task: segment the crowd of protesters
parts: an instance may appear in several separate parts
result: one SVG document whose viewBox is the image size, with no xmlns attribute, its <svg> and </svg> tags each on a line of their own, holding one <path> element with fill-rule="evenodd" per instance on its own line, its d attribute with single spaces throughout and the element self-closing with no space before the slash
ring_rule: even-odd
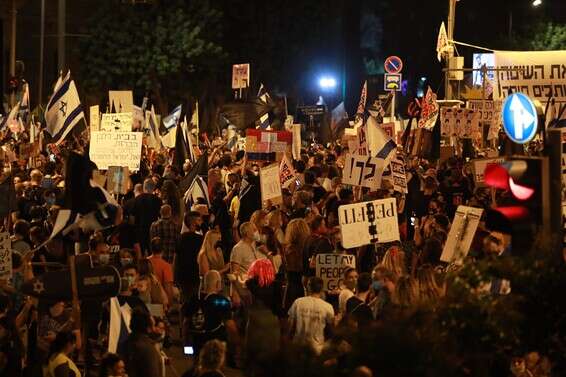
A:
<svg viewBox="0 0 566 377">
<path fill-rule="evenodd" d="M 301 150 L 301 158 L 293 162 L 297 180 L 283 191 L 281 204 L 262 203 L 258 170 L 268 162 L 250 161 L 244 151 L 228 148 L 220 137 L 194 146 L 197 154 L 208 151 L 208 198 L 187 202 L 178 185 L 193 166 L 189 161 L 182 168 L 175 166 L 172 153 L 144 150 L 140 170 L 131 174 L 128 193 L 118 196 L 123 218 L 119 225 L 80 235 L 71 249 L 93 265 L 113 265 L 122 276 L 119 301 L 132 307 L 129 338 L 118 347 L 117 354 L 106 354 L 108 338 L 108 302 L 82 300 L 79 318 L 70 302 L 39 300 L 21 294 L 21 284 L 52 269 L 66 268 L 68 255 L 64 237 L 49 238 L 64 200 L 65 148 L 81 148 L 69 142 L 57 156 L 43 151 L 30 167 L 27 161 L 15 161 L 5 175 L 14 181 L 17 205 L 3 224 L 11 235 L 13 277 L 0 283 L 0 375 L 21 376 L 77 377 L 99 369 L 100 376 L 164 376 L 168 364 L 167 349 L 179 336 L 183 347 L 195 356 L 195 365 L 186 376 L 222 376 L 225 365 L 253 372 L 256 363 L 289 344 L 307 347 L 327 365 L 336 365 L 351 348 L 349 334 L 368 330 L 421 306 L 435 306 L 442 300 L 450 281 L 445 276 L 454 267 L 439 261 L 458 204 L 489 208 L 491 198 L 487 189 L 475 187 L 468 164 L 453 157 L 439 163 L 405 155 L 408 194 L 398 193 L 386 178 L 378 191 L 341 184 L 343 161 L 348 149 L 338 143 L 327 147 L 313 144 Z M 371 244 L 351 250 L 342 247 L 337 209 L 344 204 L 396 197 L 401 241 L 387 244 Z M 355 254 L 357 267 L 345 269 L 339 289 L 325 292 L 322 279 L 315 274 L 315 260 L 318 253 Z M 469 257 L 478 259 L 504 254 L 509 246 L 508 236 L 485 229 L 480 223 Z M 511 289 L 504 281 L 494 281 L 479 294 L 503 294 Z M 350 375 L 367 376 L 379 373 L 361 365 Z M 147 307 L 158 305 L 163 311 L 159 316 Z M 180 336 L 170 329 L 177 320 L 180 326 Z"/>
</svg>

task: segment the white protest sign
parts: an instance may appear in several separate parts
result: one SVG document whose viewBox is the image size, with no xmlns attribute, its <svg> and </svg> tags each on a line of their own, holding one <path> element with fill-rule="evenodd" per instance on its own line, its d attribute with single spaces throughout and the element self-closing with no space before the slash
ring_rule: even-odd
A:
<svg viewBox="0 0 566 377">
<path fill-rule="evenodd" d="M 475 183 L 479 186 L 484 186 L 484 174 L 486 167 L 490 164 L 496 164 L 504 162 L 506 160 L 503 158 L 493 158 L 489 159 L 478 159 L 472 160 L 472 165 Z"/>
<path fill-rule="evenodd" d="M 270 200 L 272 205 L 282 204 L 282 193 L 279 170 L 279 164 L 273 164 L 266 167 L 260 169 L 259 176 L 260 178 L 261 196 L 263 206 L 266 207 L 267 201 Z"/>
<path fill-rule="evenodd" d="M 449 263 L 454 262 L 460 265 L 468 252 L 472 243 L 477 228 L 479 224 L 483 209 L 464 206 L 458 206 L 440 260 Z"/>
<path fill-rule="evenodd" d="M 356 260 L 354 255 L 342 254 L 316 254 L 316 276 L 321 278 L 323 281 L 323 289 L 326 291 L 330 291 L 341 288 L 342 284 L 344 272 L 347 268 L 356 268 Z"/>
<path fill-rule="evenodd" d="M 128 132 L 132 131 L 133 116 L 131 112 L 129 113 L 112 113 L 102 114 L 100 126 L 100 131 L 115 131 Z"/>
<path fill-rule="evenodd" d="M 381 180 L 383 173 L 385 160 L 376 157 L 347 154 L 345 157 L 343 172 L 342 183 L 352 185 L 367 187 L 373 190 L 378 190 L 381 186 Z"/>
<path fill-rule="evenodd" d="M 367 155 L 369 154 L 367 137 L 367 129 L 365 124 L 364 124 L 357 129 L 358 137 L 358 145 L 357 154 L 362 155 Z"/>
<path fill-rule="evenodd" d="M 348 249 L 369 244 L 373 242 L 382 243 L 396 241 L 400 239 L 397 212 L 397 204 L 395 198 L 377 200 L 340 206 L 338 210 L 339 214 L 339 221 L 341 232 L 342 244 L 344 248 Z"/>
<path fill-rule="evenodd" d="M 8 232 L 2 232 L 0 235 L 0 279 L 9 280 L 12 276 L 12 255 L 10 235 Z"/>
<path fill-rule="evenodd" d="M 407 180 L 405 168 L 405 162 L 401 156 L 397 155 L 394 159 L 391 160 L 390 164 L 390 168 L 393 181 L 394 190 L 401 193 L 406 194 L 408 193 Z"/>
<path fill-rule="evenodd" d="M 296 177 L 295 172 L 293 167 L 286 154 L 284 154 L 279 167 L 280 175 L 280 181 L 282 188 L 286 188 L 296 181 Z"/>
<path fill-rule="evenodd" d="M 250 81 L 250 64 L 234 64 L 232 71 L 232 89 L 238 89 L 245 88 L 249 87 Z"/>
<path fill-rule="evenodd" d="M 499 99 L 503 99 L 511 93 L 522 92 L 534 100 L 538 100 L 545 104 L 551 95 L 558 102 L 566 102 L 566 50 L 558 50 L 556 51 L 524 51 L 520 52 L 512 51 L 494 51 L 495 68 L 503 70 L 497 72 L 496 79 L 496 84 L 494 87 L 494 98 Z"/>
<path fill-rule="evenodd" d="M 490 126 L 487 139 L 490 140 L 498 138 L 498 133 L 502 123 L 502 101 L 500 100 L 489 101 L 477 100 L 470 100 L 467 105 L 469 109 L 476 110 L 479 114 L 478 118 L 480 124 L 488 124 Z"/>
<path fill-rule="evenodd" d="M 127 166 L 131 172 L 139 170 L 140 164 L 143 132 L 108 132 L 100 131 L 91 133 L 89 155 L 91 160 L 97 165 L 98 169 L 107 170 L 109 166 Z"/>
<path fill-rule="evenodd" d="M 112 110 L 113 106 L 115 113 L 128 112 L 133 112 L 133 91 L 109 91 L 109 101 Z"/>
<path fill-rule="evenodd" d="M 292 151 L 293 159 L 296 160 L 300 160 L 301 148 L 301 124 L 293 124 L 292 127 Z"/>
<path fill-rule="evenodd" d="M 100 123 L 100 113 L 98 104 L 93 106 L 90 106 L 90 118 L 89 116 L 90 122 L 90 130 L 91 132 L 95 131 L 99 131 Z"/>
</svg>

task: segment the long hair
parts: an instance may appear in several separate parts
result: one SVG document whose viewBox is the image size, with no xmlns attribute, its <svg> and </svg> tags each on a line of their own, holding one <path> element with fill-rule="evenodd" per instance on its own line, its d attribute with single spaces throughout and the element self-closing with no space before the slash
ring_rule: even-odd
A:
<svg viewBox="0 0 566 377">
<path fill-rule="evenodd" d="M 265 287 L 270 285 L 274 282 L 275 278 L 275 272 L 273 264 L 269 259 L 263 258 L 254 261 L 250 266 L 247 273 L 249 279 L 257 279 L 258 283 L 260 287 Z"/>
<path fill-rule="evenodd" d="M 217 252 L 215 247 L 217 242 L 221 239 L 221 235 L 219 231 L 213 229 L 206 232 L 203 241 L 199 254 L 203 254 L 212 264 L 217 265 L 224 264 L 224 259 L 222 254 Z M 213 269 L 212 267 L 209 268 Z"/>
<path fill-rule="evenodd" d="M 305 247 L 311 234 L 309 224 L 303 219 L 299 218 L 291 220 L 287 226 L 285 236 L 285 243 L 286 247 L 294 251 L 302 251 Z"/>
<path fill-rule="evenodd" d="M 165 180 L 161 187 L 161 195 L 163 202 L 170 205 L 172 210 L 172 218 L 179 220 L 183 217 L 181 202 L 181 197 L 178 188 L 172 180 Z"/>
<path fill-rule="evenodd" d="M 281 212 L 278 208 L 277 210 L 270 211 L 267 217 L 268 226 L 275 231 L 277 228 L 281 228 L 282 224 Z"/>
<path fill-rule="evenodd" d="M 224 364 L 226 352 L 226 343 L 222 342 L 218 340 L 208 340 L 204 345 L 199 353 L 199 357 L 197 367 L 197 375 L 205 373 L 203 372 L 220 370 Z"/>
<path fill-rule="evenodd" d="M 419 285 L 420 294 L 423 302 L 435 304 L 444 295 L 444 291 L 443 287 L 439 283 L 434 268 L 430 265 L 424 265 L 417 271 L 417 278 Z"/>
<path fill-rule="evenodd" d="M 403 276 L 398 280 L 393 298 L 393 302 L 403 308 L 412 308 L 418 305 L 421 301 L 421 297 L 418 282 L 414 279 L 408 276 Z"/>
<path fill-rule="evenodd" d="M 391 246 L 386 252 L 382 260 L 379 265 L 387 269 L 393 273 L 398 278 L 406 274 L 406 270 L 405 253 L 402 249 L 396 246 Z"/>
<path fill-rule="evenodd" d="M 250 218 L 250 222 L 254 224 L 258 230 L 262 228 L 264 225 L 263 221 L 264 221 L 267 215 L 267 213 L 263 210 L 262 209 L 254 211 Z"/>
</svg>

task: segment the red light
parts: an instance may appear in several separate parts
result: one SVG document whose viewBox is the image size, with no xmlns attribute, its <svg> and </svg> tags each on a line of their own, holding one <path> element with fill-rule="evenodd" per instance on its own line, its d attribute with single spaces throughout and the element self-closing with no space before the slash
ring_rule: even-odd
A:
<svg viewBox="0 0 566 377">
<path fill-rule="evenodd" d="M 529 216 L 529 212 L 525 207 L 515 206 L 511 206 L 507 207 L 500 207 L 493 209 L 498 212 L 499 212 L 507 218 L 511 220 L 520 219 L 521 219 L 525 218 Z"/>
<path fill-rule="evenodd" d="M 507 170 L 499 164 L 487 164 L 484 174 L 484 180 L 487 185 L 496 188 L 507 190 L 509 189 L 509 183 L 510 177 Z"/>
<path fill-rule="evenodd" d="M 515 183 L 511 177 L 509 179 L 509 187 L 512 193 L 517 199 L 522 200 L 526 200 L 528 199 L 534 194 L 535 190 L 531 188 L 517 184 L 515 184 Z"/>
</svg>

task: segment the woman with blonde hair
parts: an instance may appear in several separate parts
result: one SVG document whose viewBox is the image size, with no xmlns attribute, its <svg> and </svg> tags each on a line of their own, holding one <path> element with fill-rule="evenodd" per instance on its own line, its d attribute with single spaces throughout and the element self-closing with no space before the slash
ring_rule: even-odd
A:
<svg viewBox="0 0 566 377">
<path fill-rule="evenodd" d="M 287 276 L 287 289 L 285 295 L 285 310 L 293 303 L 295 299 L 304 296 L 304 289 L 302 281 L 305 265 L 305 256 L 308 252 L 309 241 L 311 232 L 308 223 L 301 218 L 291 220 L 287 226 L 285 236 L 285 245 L 283 255 L 283 262 Z"/>
<path fill-rule="evenodd" d="M 417 278 L 419 285 L 420 294 L 423 302 L 435 304 L 439 299 L 443 297 L 445 293 L 445 285 L 440 283 L 435 270 L 431 265 L 424 265 L 417 271 Z"/>
<path fill-rule="evenodd" d="M 268 227 L 272 229 L 275 234 L 275 236 L 280 244 L 284 244 L 285 239 L 285 235 L 282 229 L 283 221 L 282 217 L 282 213 L 278 208 L 268 213 L 267 217 L 267 221 Z"/>
<path fill-rule="evenodd" d="M 392 272 L 398 278 L 406 274 L 407 268 L 406 269 L 405 253 L 400 247 L 396 246 L 391 246 L 386 252 L 383 258 L 379 264 L 379 266 L 383 267 Z"/>
<path fill-rule="evenodd" d="M 414 279 L 409 276 L 402 276 L 397 282 L 395 292 L 393 296 L 393 303 L 401 309 L 407 309 L 412 308 L 416 306 L 421 303 L 421 296 L 418 281 Z"/>
<path fill-rule="evenodd" d="M 261 209 L 253 212 L 250 218 L 250 222 L 254 224 L 259 231 L 261 229 L 268 224 L 266 220 L 267 216 L 267 212 Z"/>
<path fill-rule="evenodd" d="M 199 356 L 196 369 L 194 375 L 197 376 L 216 376 L 221 377 L 225 375 L 222 370 L 225 364 L 227 347 L 225 343 L 218 340 L 209 340 L 203 347 L 199 353 Z"/>
<path fill-rule="evenodd" d="M 199 269 L 199 275 L 204 276 L 209 270 L 215 270 L 222 274 L 226 273 L 229 269 L 229 264 L 225 263 L 222 250 L 219 246 L 219 243 L 221 239 L 221 235 L 218 230 L 212 229 L 205 234 L 202 245 L 197 258 Z"/>
</svg>

